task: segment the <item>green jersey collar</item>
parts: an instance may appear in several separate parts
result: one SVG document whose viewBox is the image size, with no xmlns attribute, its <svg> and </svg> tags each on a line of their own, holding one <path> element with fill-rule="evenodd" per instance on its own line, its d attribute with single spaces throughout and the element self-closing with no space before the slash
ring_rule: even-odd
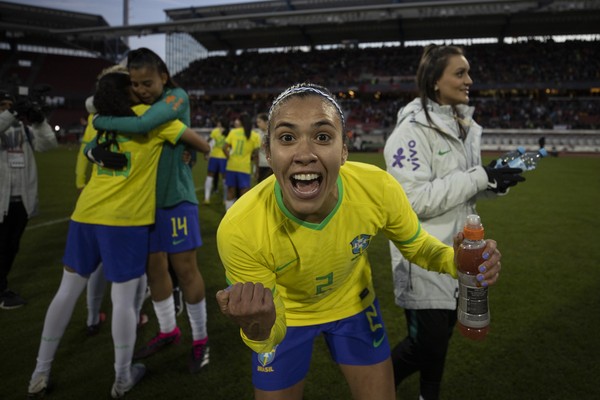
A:
<svg viewBox="0 0 600 400">
<path fill-rule="evenodd" d="M 277 181 L 275 182 L 275 186 L 274 190 L 277 203 L 281 211 L 290 219 L 300 225 L 314 230 L 322 230 L 333 217 L 336 213 L 340 206 L 342 202 L 343 194 L 343 186 L 342 181 L 339 175 L 337 179 L 338 196 L 338 200 L 334 208 L 324 220 L 319 223 L 312 223 L 304 221 L 298 218 L 291 213 L 286 207 L 283 201 L 282 193 L 281 188 Z"/>
</svg>

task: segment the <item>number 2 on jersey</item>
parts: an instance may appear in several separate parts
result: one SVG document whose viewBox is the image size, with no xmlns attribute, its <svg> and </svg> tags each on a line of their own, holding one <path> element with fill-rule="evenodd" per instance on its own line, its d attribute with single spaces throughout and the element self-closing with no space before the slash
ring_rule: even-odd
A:
<svg viewBox="0 0 600 400">
<path fill-rule="evenodd" d="M 333 272 L 330 272 L 330 273 L 324 276 L 316 277 L 317 282 L 318 281 L 324 281 L 326 282 L 317 285 L 316 288 L 316 295 L 320 295 L 329 290 L 331 290 L 330 286 L 333 284 Z"/>
</svg>

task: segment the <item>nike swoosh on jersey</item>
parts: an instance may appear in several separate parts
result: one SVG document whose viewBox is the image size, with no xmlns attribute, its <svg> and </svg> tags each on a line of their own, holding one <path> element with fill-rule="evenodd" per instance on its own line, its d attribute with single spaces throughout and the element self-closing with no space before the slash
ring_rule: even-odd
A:
<svg viewBox="0 0 600 400">
<path fill-rule="evenodd" d="M 172 243 L 173 245 L 177 245 L 185 241 L 187 239 L 183 238 L 185 239 L 173 240 Z"/>
<path fill-rule="evenodd" d="M 276 267 L 275 272 L 278 272 L 286 268 L 299 259 L 297 258 L 296 258 L 278 267 Z"/>
<path fill-rule="evenodd" d="M 443 151 L 439 150 L 438 153 L 438 155 L 442 156 L 450 152 L 451 152 L 451 150 Z"/>
</svg>

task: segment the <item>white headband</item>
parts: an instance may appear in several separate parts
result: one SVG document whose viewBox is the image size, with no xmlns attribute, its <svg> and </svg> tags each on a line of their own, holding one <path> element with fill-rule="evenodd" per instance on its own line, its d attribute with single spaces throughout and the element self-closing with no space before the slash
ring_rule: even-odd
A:
<svg viewBox="0 0 600 400">
<path fill-rule="evenodd" d="M 279 103 L 288 97 L 299 93 L 312 92 L 325 98 L 332 104 L 334 105 L 340 116 L 342 124 L 342 127 L 345 127 L 345 120 L 344 115 L 337 101 L 332 96 L 317 88 L 312 86 L 306 86 L 302 84 L 292 86 L 280 94 L 273 102 L 269 111 L 268 118 L 270 122 L 272 115 L 273 111 Z"/>
</svg>

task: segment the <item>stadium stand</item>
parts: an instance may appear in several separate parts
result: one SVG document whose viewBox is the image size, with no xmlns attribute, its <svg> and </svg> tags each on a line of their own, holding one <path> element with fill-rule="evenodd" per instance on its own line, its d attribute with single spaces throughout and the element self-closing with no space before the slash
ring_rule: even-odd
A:
<svg viewBox="0 0 600 400">
<path fill-rule="evenodd" d="M 109 26 L 101 15 L 79 13 L 0 1 L 0 87 L 13 92 L 16 95 L 28 96 L 43 101 L 46 114 L 51 125 L 60 127 L 57 132 L 58 138 L 62 140 L 79 140 L 78 134 L 73 132 L 82 132 L 80 118 L 86 116 L 84 101 L 93 92 L 96 75 L 103 69 L 122 57 L 127 48 L 122 39 L 108 40 L 91 38 L 81 39 L 52 34 L 50 30 Z"/>
<path fill-rule="evenodd" d="M 472 104 L 476 106 L 476 119 L 485 127 L 484 148 L 504 148 L 521 139 L 525 142 L 535 140 L 524 135 L 504 133 L 536 130 L 537 135 L 567 135 L 555 141 L 566 151 L 600 151 L 596 136 L 600 127 L 600 5 L 586 0 L 537 2 L 495 0 L 478 5 L 454 0 L 411 2 L 384 0 L 362 2 L 351 0 L 289 1 L 277 0 L 219 6 L 202 6 L 165 10 L 169 22 L 134 26 L 110 27 L 100 16 L 59 11 L 58 17 L 49 17 L 51 9 L 0 2 L 0 24 L 6 31 L 0 42 L 8 42 L 9 50 L 0 50 L 0 81 L 30 86 L 49 85 L 55 102 L 50 115 L 52 124 L 81 130 L 80 117 L 85 113 L 82 101 L 93 89 L 95 73 L 121 57 L 126 50 L 120 36 L 153 33 L 168 33 L 172 38 L 183 33 L 206 48 L 208 57 L 199 57 L 176 75 L 176 81 L 191 94 L 193 122 L 199 129 L 210 129 L 216 116 L 225 113 L 234 116 L 242 112 L 258 113 L 267 109 L 274 94 L 293 82 L 312 81 L 328 86 L 341 97 L 352 132 L 361 138 L 363 148 L 379 148 L 394 124 L 397 110 L 414 96 L 414 76 L 421 47 L 406 45 L 410 41 L 420 41 L 462 39 L 474 68 L 472 74 L 475 84 L 471 91 Z M 35 54 L 15 49 L 20 42 L 37 44 L 47 48 L 58 46 L 95 52 L 96 56 Z M 550 35 L 592 35 L 592 40 L 554 42 Z M 167 40 L 167 63 L 174 61 L 182 47 Z M 16 39 L 15 23 L 36 27 Z M 478 44 L 477 38 L 498 38 L 500 43 Z M 366 48 L 360 44 L 377 41 L 390 44 Z M 528 38 L 509 44 L 502 41 L 516 37 Z M 576 139 L 574 133 L 581 131 L 583 136 Z M 8 20 L 17 13 L 20 18 Z"/>
</svg>

